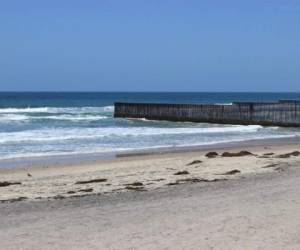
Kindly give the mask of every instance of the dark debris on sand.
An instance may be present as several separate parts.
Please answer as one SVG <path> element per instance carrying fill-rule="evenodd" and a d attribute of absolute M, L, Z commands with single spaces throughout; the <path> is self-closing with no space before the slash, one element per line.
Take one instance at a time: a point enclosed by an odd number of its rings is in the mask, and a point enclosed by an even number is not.
<path fill-rule="evenodd" d="M 270 153 L 266 153 L 260 156 L 256 156 L 259 158 L 269 158 L 275 155 L 275 153 L 271 152 Z"/>
<path fill-rule="evenodd" d="M 149 181 L 155 181 L 159 182 L 160 181 L 164 181 L 166 179 L 162 178 L 157 178 L 159 179 L 153 179 Z"/>
<path fill-rule="evenodd" d="M 245 151 L 239 151 L 241 152 L 234 153 L 228 152 L 224 152 L 222 155 L 222 157 L 239 157 L 253 155 L 251 152 Z"/>
<path fill-rule="evenodd" d="M 275 167 L 279 165 L 278 163 L 273 163 L 275 164 L 271 164 L 261 167 L 264 168 L 271 168 Z"/>
<path fill-rule="evenodd" d="M 300 156 L 300 152 L 299 151 L 295 151 L 290 153 L 278 155 L 276 158 L 290 158 L 292 156 Z"/>
<path fill-rule="evenodd" d="M 75 194 L 77 192 L 75 191 L 68 191 L 67 194 Z"/>
<path fill-rule="evenodd" d="M 144 184 L 141 182 L 135 181 L 137 182 L 135 182 L 128 184 L 125 185 L 125 189 L 133 191 L 148 191 L 144 188 Z"/>
<path fill-rule="evenodd" d="M 198 178 L 184 178 L 186 179 L 181 179 L 177 180 L 174 182 L 169 183 L 167 184 L 168 186 L 184 184 L 185 183 L 194 183 L 207 182 L 205 183 L 210 182 L 215 182 L 227 180 L 228 179 L 211 179 L 213 180 Z"/>
<path fill-rule="evenodd" d="M 266 156 L 271 156 L 275 154 L 272 152 L 270 153 L 266 153 L 262 155 Z"/>
<path fill-rule="evenodd" d="M 4 187 L 12 185 L 20 185 L 23 183 L 19 182 L 15 182 L 3 181 L 5 182 L 0 182 L 0 187 Z"/>
<path fill-rule="evenodd" d="M 186 175 L 190 174 L 188 171 L 184 170 L 182 171 L 180 171 L 173 174 L 175 175 Z"/>
<path fill-rule="evenodd" d="M 203 162 L 200 160 L 195 160 L 191 162 L 186 165 L 187 166 L 189 166 L 201 163 Z"/>
<path fill-rule="evenodd" d="M 145 185 L 141 182 L 132 182 L 134 183 L 126 184 L 126 186 L 143 186 Z"/>
<path fill-rule="evenodd" d="M 105 182 L 108 180 L 104 178 L 98 178 L 100 179 L 95 179 L 84 181 L 78 181 L 74 184 L 82 184 L 97 183 Z"/>
<path fill-rule="evenodd" d="M 234 175 L 240 173 L 241 173 L 241 171 L 237 169 L 235 169 L 230 171 L 229 171 L 222 174 L 223 175 Z"/>
<path fill-rule="evenodd" d="M 66 197 L 62 195 L 55 195 L 57 196 L 49 197 L 47 198 L 51 199 L 51 198 L 59 200 L 60 199 L 65 199 Z"/>
<path fill-rule="evenodd" d="M 89 188 L 85 189 L 81 189 L 77 191 L 81 192 L 93 192 L 93 188 Z"/>
<path fill-rule="evenodd" d="M 46 197 L 49 199 L 61 200 L 63 199 L 78 198 L 90 196 L 99 196 L 102 194 L 100 193 L 86 193 L 82 194 L 78 194 L 70 196 L 57 195 L 52 197 Z"/>
<path fill-rule="evenodd" d="M 138 186 L 126 186 L 125 189 L 133 191 L 147 191 L 144 187 Z"/>
<path fill-rule="evenodd" d="M 1 203 L 10 203 L 19 201 L 23 201 L 29 199 L 26 197 L 17 197 L 19 198 L 15 198 L 4 200 L 0 200 Z"/>
<path fill-rule="evenodd" d="M 205 156 L 208 158 L 214 158 L 218 156 L 218 153 L 216 152 L 208 152 Z"/>

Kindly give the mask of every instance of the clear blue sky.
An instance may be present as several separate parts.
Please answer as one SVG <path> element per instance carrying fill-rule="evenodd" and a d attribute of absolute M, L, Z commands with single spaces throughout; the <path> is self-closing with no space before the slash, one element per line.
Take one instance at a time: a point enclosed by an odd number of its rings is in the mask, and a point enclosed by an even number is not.
<path fill-rule="evenodd" d="M 300 91 L 300 0 L 254 0 L 248 1 L 180 0 L 50 0 L 0 0 L 0 90 L 23 91 L 71 91 L 247 91 Z"/>

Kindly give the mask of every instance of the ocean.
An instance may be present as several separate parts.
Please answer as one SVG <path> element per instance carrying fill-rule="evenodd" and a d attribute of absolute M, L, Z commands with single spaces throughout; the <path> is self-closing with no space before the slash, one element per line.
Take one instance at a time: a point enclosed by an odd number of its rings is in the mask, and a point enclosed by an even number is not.
<path fill-rule="evenodd" d="M 11 159 L 70 155 L 106 153 L 113 153 L 158 148 L 208 145 L 218 143 L 235 142 L 249 140 L 300 136 L 300 129 L 294 128 L 264 127 L 256 125 L 247 126 L 237 125 L 224 125 L 200 123 L 156 121 L 152 121 L 141 119 L 113 119 L 114 101 L 170 103 L 198 103 L 229 104 L 235 101 L 276 101 L 280 99 L 300 99 L 300 93 L 82 93 L 76 92 L 72 93 L 56 92 L 50 93 L 42 92 L 27 93 L 0 92 L 0 161 Z"/>

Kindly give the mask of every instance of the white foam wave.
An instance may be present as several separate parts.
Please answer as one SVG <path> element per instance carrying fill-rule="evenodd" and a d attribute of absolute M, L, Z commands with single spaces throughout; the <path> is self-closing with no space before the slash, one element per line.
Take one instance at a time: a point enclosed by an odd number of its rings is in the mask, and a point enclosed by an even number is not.
<path fill-rule="evenodd" d="M 215 127 L 203 128 L 199 127 L 181 128 L 166 128 L 144 127 L 132 127 L 124 128 L 118 127 L 96 128 L 65 128 L 49 129 L 33 130 L 17 132 L 6 132 L 0 133 L 0 143 L 23 142 L 55 141 L 69 140 L 80 139 L 94 139 L 112 136 L 124 137 L 133 136 L 142 136 L 165 135 L 176 135 L 181 134 L 183 135 L 190 134 L 233 133 L 252 133 L 258 131 L 262 126 L 250 125 L 252 126 L 237 126 Z"/>
<path fill-rule="evenodd" d="M 49 108 L 45 107 L 37 108 L 33 108 L 27 107 L 29 108 L 0 108 L 0 113 L 7 113 L 5 114 L 12 113 L 34 113 L 47 112 Z"/>
<path fill-rule="evenodd" d="M 30 120 L 39 120 L 43 119 L 56 120 L 61 120 L 78 121 L 93 121 L 105 119 L 109 118 L 106 116 L 74 116 L 66 115 L 62 115 L 60 116 L 49 116 L 33 117 L 29 117 Z"/>
<path fill-rule="evenodd" d="M 114 106 L 106 106 L 101 108 L 104 109 L 102 110 L 109 112 L 114 112 Z"/>
<path fill-rule="evenodd" d="M 0 122 L 16 121 L 22 121 L 27 119 L 29 118 L 25 115 L 19 114 L 0 114 Z"/>
<path fill-rule="evenodd" d="M 234 104 L 232 103 L 216 103 L 213 105 L 220 105 L 229 106 Z"/>
<path fill-rule="evenodd" d="M 42 120 L 58 120 L 65 121 L 63 120 L 70 121 L 94 121 L 106 119 L 108 118 L 107 116 L 95 115 L 70 115 L 66 114 L 64 115 L 46 116 L 31 116 L 24 114 L 0 114 L 0 123 L 5 123 L 18 121 L 22 122 L 23 121 Z"/>
<path fill-rule="evenodd" d="M 90 113 L 109 112 L 113 112 L 114 110 L 114 106 L 106 106 L 102 107 L 38 107 L 32 108 L 34 107 L 22 108 L 0 108 L 0 113 L 8 114 L 15 113 Z"/>

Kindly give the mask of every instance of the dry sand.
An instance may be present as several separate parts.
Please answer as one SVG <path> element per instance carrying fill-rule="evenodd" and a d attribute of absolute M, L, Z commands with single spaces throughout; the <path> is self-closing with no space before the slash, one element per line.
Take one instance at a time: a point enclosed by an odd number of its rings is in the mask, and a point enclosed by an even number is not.
<path fill-rule="evenodd" d="M 248 151 L 254 154 L 245 156 L 208 158 L 204 155 L 209 151 L 190 152 L 124 157 L 109 161 L 97 161 L 68 165 L 11 169 L 4 169 L 0 171 L 1 182 L 18 182 L 22 184 L 1 187 L 0 220 L 0 238 L 3 249 L 300 249 L 300 191 L 300 156 L 285 155 L 300 149 L 300 143 L 277 145 L 244 146 L 236 148 L 216 150 L 220 156 L 224 151 L 233 152 Z M 105 181 L 79 184 L 75 183 L 100 179 L 108 179 Z M 25 201 L 13 202 L 21 197 L 26 197 Z M 176 174 L 187 170 L 186 174 Z M 81 196 L 71 198 L 68 196 Z"/>

